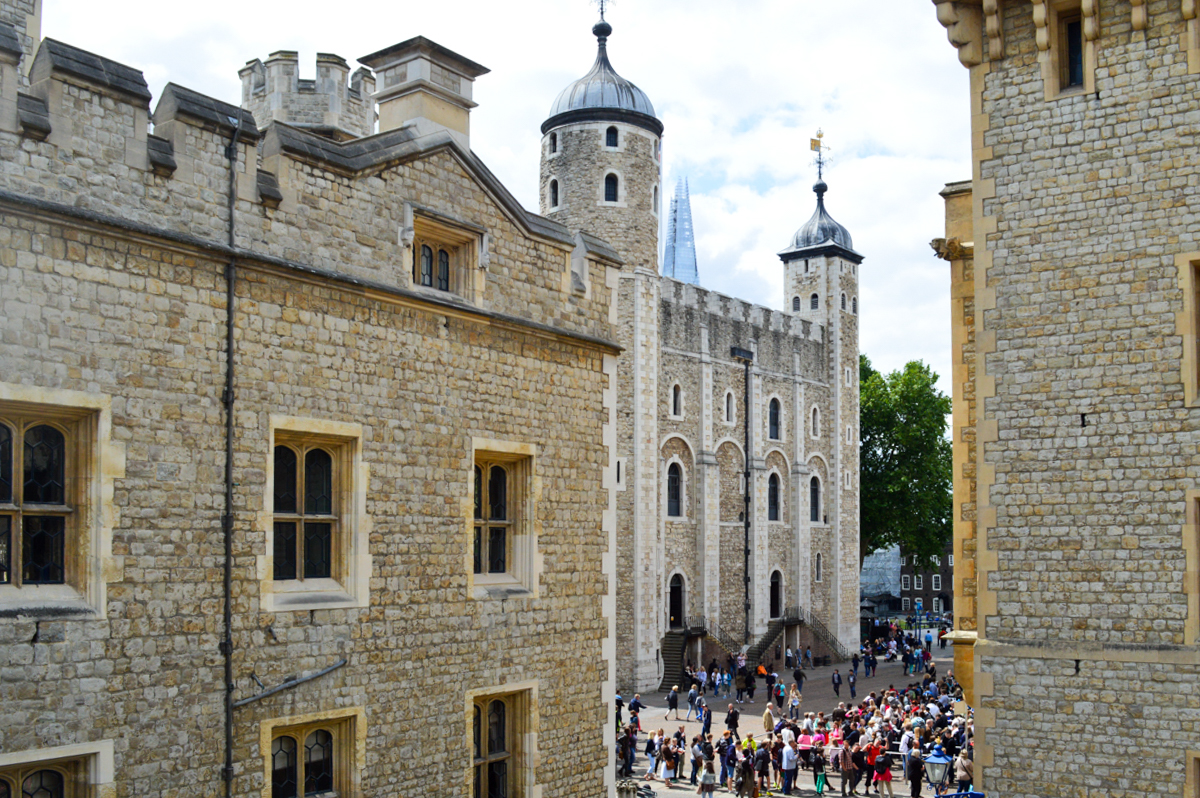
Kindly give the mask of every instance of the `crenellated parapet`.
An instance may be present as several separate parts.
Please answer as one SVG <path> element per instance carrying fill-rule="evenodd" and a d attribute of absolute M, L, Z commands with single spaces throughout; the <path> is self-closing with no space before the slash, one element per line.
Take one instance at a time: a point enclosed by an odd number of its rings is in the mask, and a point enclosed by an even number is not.
<path fill-rule="evenodd" d="M 371 70 L 361 66 L 351 76 L 349 64 L 341 56 L 325 53 L 316 54 L 316 79 L 300 79 L 298 54 L 294 51 L 280 50 L 271 54 L 265 63 L 257 58 L 238 71 L 242 81 L 242 106 L 250 110 L 264 126 L 273 122 L 283 122 L 338 140 L 346 140 L 372 135 L 375 123 L 374 101 L 375 77 Z"/>
<path fill-rule="evenodd" d="M 228 237 L 230 168 L 237 193 L 233 223 L 236 246 L 250 258 L 265 258 L 429 297 L 439 303 L 502 313 L 602 337 L 611 335 L 604 296 L 610 291 L 605 270 L 620 265 L 620 258 L 607 244 L 590 236 L 581 250 L 576 231 L 527 211 L 453 131 L 412 124 L 369 136 L 336 137 L 327 129 L 274 119 L 263 125 L 251 111 L 169 82 L 155 102 L 141 71 L 55 40 L 43 40 L 34 58 L 27 89 L 21 87 L 19 42 L 10 26 L 0 27 L 0 193 L 25 198 L 221 247 Z M 431 242 L 452 257 L 452 277 L 442 290 L 419 283 L 414 251 Z M 372 108 L 373 78 L 363 69 L 356 89 L 346 86 L 346 102 Z M 342 84 L 341 64 L 327 59 L 330 87 Z"/>

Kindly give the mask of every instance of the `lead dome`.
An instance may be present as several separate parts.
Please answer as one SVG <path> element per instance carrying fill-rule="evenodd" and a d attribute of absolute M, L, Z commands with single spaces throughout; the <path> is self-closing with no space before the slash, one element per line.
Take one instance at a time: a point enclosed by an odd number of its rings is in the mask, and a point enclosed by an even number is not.
<path fill-rule="evenodd" d="M 597 119 L 625 121 L 650 130 L 657 135 L 662 134 L 662 124 L 656 117 L 653 105 L 646 93 L 631 82 L 617 74 L 607 56 L 606 43 L 613 27 L 602 19 L 592 29 L 598 40 L 598 53 L 594 64 L 586 75 L 570 84 L 558 95 L 551 108 L 549 117 L 542 127 L 543 133 L 563 124 Z"/>
<path fill-rule="evenodd" d="M 824 196 L 829 187 L 822 179 L 812 187 L 817 196 L 817 208 L 813 215 L 794 235 L 790 246 L 780 254 L 784 255 L 813 248 L 835 246 L 853 253 L 853 242 L 849 231 L 829 215 L 824 204 Z"/>

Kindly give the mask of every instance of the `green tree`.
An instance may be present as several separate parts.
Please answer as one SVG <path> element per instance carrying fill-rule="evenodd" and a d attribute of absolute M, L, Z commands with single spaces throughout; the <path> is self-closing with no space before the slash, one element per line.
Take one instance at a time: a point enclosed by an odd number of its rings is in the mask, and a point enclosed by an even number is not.
<path fill-rule="evenodd" d="M 919 557 L 940 556 L 952 535 L 952 446 L 946 436 L 947 418 L 951 411 L 951 399 L 936 388 L 937 376 L 923 361 L 909 362 L 903 370 L 884 375 L 875 371 L 866 355 L 860 355 L 860 407 L 861 467 L 860 561 L 874 551 L 899 543 L 907 555 Z"/>

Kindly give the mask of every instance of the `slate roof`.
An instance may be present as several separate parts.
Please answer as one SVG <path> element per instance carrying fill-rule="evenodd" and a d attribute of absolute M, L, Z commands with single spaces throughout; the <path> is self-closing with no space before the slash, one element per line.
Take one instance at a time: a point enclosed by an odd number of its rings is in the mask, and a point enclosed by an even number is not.
<path fill-rule="evenodd" d="M 138 101 L 147 108 L 152 96 L 142 72 L 122 64 L 47 37 L 39 46 L 30 75 L 30 83 L 36 83 L 55 74 L 69 76 L 101 89 L 110 91 Z"/>

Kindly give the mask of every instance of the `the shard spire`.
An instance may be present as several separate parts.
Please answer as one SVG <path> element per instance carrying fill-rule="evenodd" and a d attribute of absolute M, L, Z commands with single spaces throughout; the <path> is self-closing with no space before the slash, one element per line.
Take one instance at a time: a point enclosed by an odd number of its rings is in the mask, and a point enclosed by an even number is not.
<path fill-rule="evenodd" d="M 694 233 L 687 181 L 682 179 L 677 184 L 675 195 L 672 199 L 669 214 L 663 268 L 663 275 L 683 282 L 699 285 Z"/>

